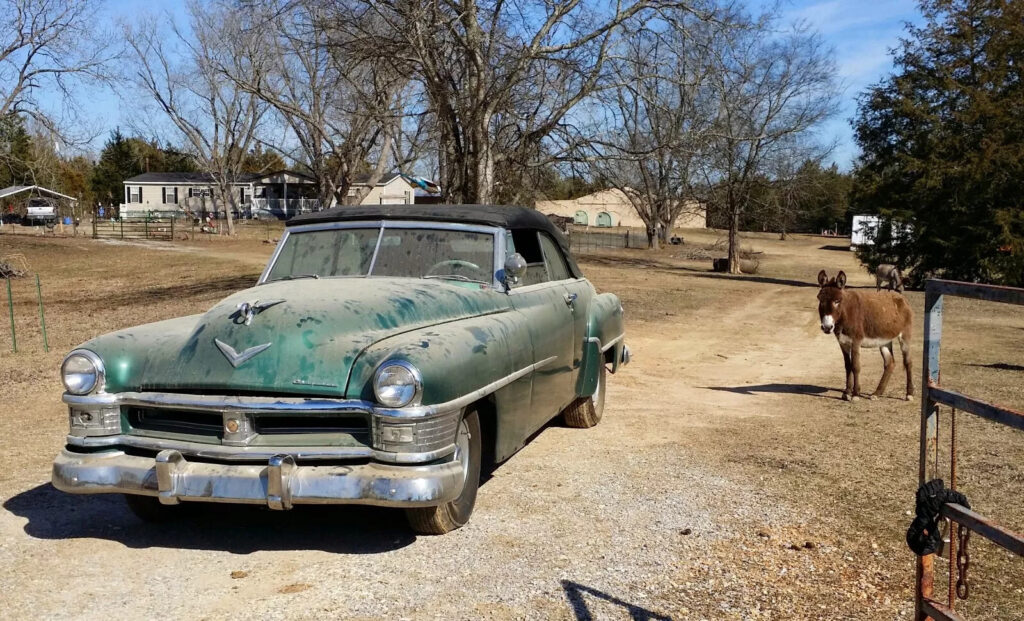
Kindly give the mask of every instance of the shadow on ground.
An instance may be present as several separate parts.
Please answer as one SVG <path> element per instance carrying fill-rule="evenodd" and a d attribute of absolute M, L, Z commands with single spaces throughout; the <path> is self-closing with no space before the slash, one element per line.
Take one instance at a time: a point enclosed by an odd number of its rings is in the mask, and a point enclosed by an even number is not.
<path fill-rule="evenodd" d="M 372 507 L 344 506 L 300 506 L 286 513 L 242 505 L 189 503 L 167 508 L 181 511 L 180 518 L 161 524 L 143 523 L 131 513 L 120 495 L 73 495 L 60 492 L 48 483 L 20 493 L 3 503 L 4 509 L 28 521 L 24 529 L 29 536 L 41 539 L 96 538 L 119 542 L 129 548 L 140 549 L 159 547 L 224 551 L 236 554 L 247 554 L 262 550 L 320 550 L 333 553 L 372 554 L 399 549 L 412 543 L 417 539 L 407 526 L 401 511 Z"/>
<path fill-rule="evenodd" d="M 706 389 L 724 392 L 754 396 L 760 394 L 772 393 L 805 395 L 814 397 L 838 399 L 839 397 L 831 396 L 827 395 L 830 389 L 816 385 L 800 384 L 772 383 L 768 384 L 729 387 L 703 387 Z"/>
<path fill-rule="evenodd" d="M 850 247 L 847 243 L 847 245 L 824 245 L 819 247 L 820 250 L 833 251 L 842 251 L 848 253 L 850 252 Z"/>
<path fill-rule="evenodd" d="M 722 273 L 705 273 L 694 274 L 694 277 L 703 278 L 731 280 L 785 286 L 818 288 L 817 283 L 813 282 L 752 275 L 734 275 Z"/>
<path fill-rule="evenodd" d="M 972 363 L 970 366 L 986 368 L 998 370 L 1019 371 L 1024 371 L 1024 366 L 1020 365 L 1005 363 L 998 363 L 984 364 Z"/>
<path fill-rule="evenodd" d="M 149 303 L 164 302 L 170 300 L 185 298 L 192 298 L 215 294 L 226 296 L 236 291 L 254 286 L 259 277 L 258 273 L 253 274 L 231 275 L 211 278 L 198 283 L 191 282 L 154 287 L 143 289 L 128 289 L 113 295 L 107 295 L 94 300 L 86 299 L 86 303 L 91 301 L 106 308 Z"/>
<path fill-rule="evenodd" d="M 567 580 L 562 580 L 561 584 L 573 613 L 577 621 L 589 621 L 605 615 L 596 615 L 587 604 L 587 599 L 592 598 L 603 602 L 602 608 L 612 607 L 621 608 L 633 621 L 671 621 L 671 617 L 661 614 L 622 600 L 598 590 Z"/>
<path fill-rule="evenodd" d="M 582 263 L 623 267 L 637 267 L 658 269 L 670 272 L 676 272 L 681 271 L 699 273 L 707 271 L 701 269 L 665 262 L 652 257 L 634 256 L 607 255 L 576 253 L 576 258 Z"/>

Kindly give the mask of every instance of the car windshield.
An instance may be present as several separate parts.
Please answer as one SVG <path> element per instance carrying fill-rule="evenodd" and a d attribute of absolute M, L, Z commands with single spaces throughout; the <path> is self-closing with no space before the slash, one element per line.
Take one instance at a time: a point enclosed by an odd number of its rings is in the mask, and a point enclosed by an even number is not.
<path fill-rule="evenodd" d="M 318 278 L 356 276 L 434 278 L 491 284 L 493 277 L 493 233 L 445 229 L 393 228 L 367 227 L 306 231 L 289 234 L 268 275 L 267 281 L 301 278 Z"/>

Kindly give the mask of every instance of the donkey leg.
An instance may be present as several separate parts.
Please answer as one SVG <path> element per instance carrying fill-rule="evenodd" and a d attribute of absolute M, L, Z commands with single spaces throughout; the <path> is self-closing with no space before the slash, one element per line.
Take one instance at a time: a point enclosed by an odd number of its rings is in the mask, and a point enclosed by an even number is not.
<path fill-rule="evenodd" d="M 891 342 L 879 348 L 883 359 L 884 367 L 883 373 L 875 391 L 870 398 L 873 399 L 883 396 L 895 366 L 895 361 L 893 353 L 893 344 Z"/>
<path fill-rule="evenodd" d="M 912 373 L 912 364 L 910 350 L 910 342 L 908 336 L 901 334 L 898 338 L 903 358 L 903 362 L 906 374 L 906 390 L 905 399 L 911 402 L 914 398 L 914 387 Z"/>
<path fill-rule="evenodd" d="M 851 344 L 850 353 L 853 382 L 851 401 L 854 401 L 861 396 L 860 377 L 860 342 L 856 341 Z"/>
<path fill-rule="evenodd" d="M 854 389 L 855 380 L 853 366 L 851 348 L 847 345 L 841 345 L 840 346 L 843 354 L 846 373 L 846 385 L 842 395 L 843 400 L 854 400 L 857 398 Z"/>

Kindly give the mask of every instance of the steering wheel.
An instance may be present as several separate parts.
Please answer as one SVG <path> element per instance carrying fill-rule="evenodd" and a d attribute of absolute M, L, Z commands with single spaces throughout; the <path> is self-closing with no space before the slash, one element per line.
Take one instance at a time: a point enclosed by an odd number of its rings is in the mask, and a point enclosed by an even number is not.
<path fill-rule="evenodd" d="M 480 266 L 472 262 L 460 259 L 451 259 L 447 260 L 443 260 L 436 263 L 427 270 L 426 275 L 433 275 L 437 269 L 444 267 L 461 268 L 467 268 L 478 272 L 481 271 Z"/>

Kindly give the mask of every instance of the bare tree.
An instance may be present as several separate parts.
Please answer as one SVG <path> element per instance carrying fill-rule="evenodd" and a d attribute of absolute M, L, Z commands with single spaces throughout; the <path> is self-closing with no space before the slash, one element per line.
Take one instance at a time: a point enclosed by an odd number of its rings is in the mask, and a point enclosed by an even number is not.
<path fill-rule="evenodd" d="M 403 0 L 334 0 L 340 25 L 350 24 L 354 31 L 345 44 L 366 54 L 390 59 L 397 71 L 406 71 L 420 81 L 434 119 L 438 150 L 439 179 L 449 201 L 489 203 L 495 198 L 496 171 L 500 166 L 535 166 L 534 157 L 545 150 L 538 146 L 555 130 L 566 114 L 595 90 L 602 80 L 610 49 L 621 25 L 656 8 L 686 4 L 664 0 L 637 0 L 596 5 L 578 0 L 524 0 L 517 2 L 473 0 L 438 0 L 432 3 Z M 366 22 L 378 25 L 374 31 L 359 30 Z M 374 20 L 360 19 L 369 13 Z"/>
<path fill-rule="evenodd" d="M 16 124 L 13 118 L 28 119 L 35 133 L 41 134 L 46 143 L 73 146 L 85 143 L 91 137 L 79 126 L 72 130 L 78 111 L 79 93 L 72 92 L 76 86 L 101 78 L 106 63 L 117 54 L 115 47 L 96 21 L 96 13 L 101 3 L 97 0 L 0 0 L 0 120 Z M 8 151 L 0 151 L 0 163 L 6 168 L 30 169 L 28 174 L 38 174 L 32 163 Z M 41 92 L 48 93 L 50 101 L 47 106 L 38 98 Z"/>
<path fill-rule="evenodd" d="M 718 33 L 730 27 L 728 11 L 699 17 L 689 11 L 667 12 L 655 29 L 647 25 L 628 30 L 612 61 L 614 86 L 598 94 L 593 108 L 600 112 L 598 125 L 577 138 L 582 160 L 593 175 L 607 185 L 619 189 L 628 199 L 645 226 L 649 245 L 653 248 L 666 241 L 678 216 L 684 211 L 698 205 L 694 189 L 698 176 L 697 164 L 706 145 L 709 122 L 714 113 L 708 85 L 712 52 Z"/>
<path fill-rule="evenodd" d="M 729 271 L 739 273 L 739 232 L 741 219 L 759 185 L 770 175 L 772 163 L 791 156 L 795 149 L 804 150 L 813 145 L 813 130 L 836 111 L 838 89 L 833 55 L 820 38 L 800 25 L 785 33 L 778 33 L 775 16 L 769 15 L 732 32 L 715 46 L 715 71 L 710 72 L 717 110 L 710 133 L 711 141 L 703 164 L 710 200 L 724 207 L 729 216 Z"/>
<path fill-rule="evenodd" d="M 314 0 L 264 0 L 251 4 L 234 38 L 246 40 L 251 58 L 250 62 L 227 62 L 220 70 L 239 88 L 269 104 L 294 137 L 295 148 L 283 150 L 307 167 L 317 183 L 320 202 L 326 206 L 333 201 L 358 204 L 383 174 L 413 160 L 417 139 L 403 141 L 403 103 L 408 98 L 408 78 L 394 70 L 390 60 L 364 54 L 353 56 L 344 43 L 349 27 L 340 30 L 323 4 Z M 353 182 L 359 174 L 367 177 L 356 187 Z"/>
<path fill-rule="evenodd" d="M 195 1 L 189 3 L 190 30 L 187 34 L 176 25 L 160 29 L 151 21 L 124 28 L 125 39 L 132 53 L 131 71 L 143 89 L 166 116 L 194 155 L 200 167 L 211 174 L 216 196 L 224 210 L 228 234 L 234 234 L 233 213 L 238 205 L 233 183 L 239 179 L 246 154 L 256 142 L 256 134 L 265 116 L 266 103 L 224 78 L 220 68 L 240 58 L 253 58 L 245 49 L 237 48 L 246 40 L 226 35 L 238 31 L 237 14 L 224 7 L 211 7 Z M 260 71 L 260 67 L 252 66 L 254 72 Z"/>

